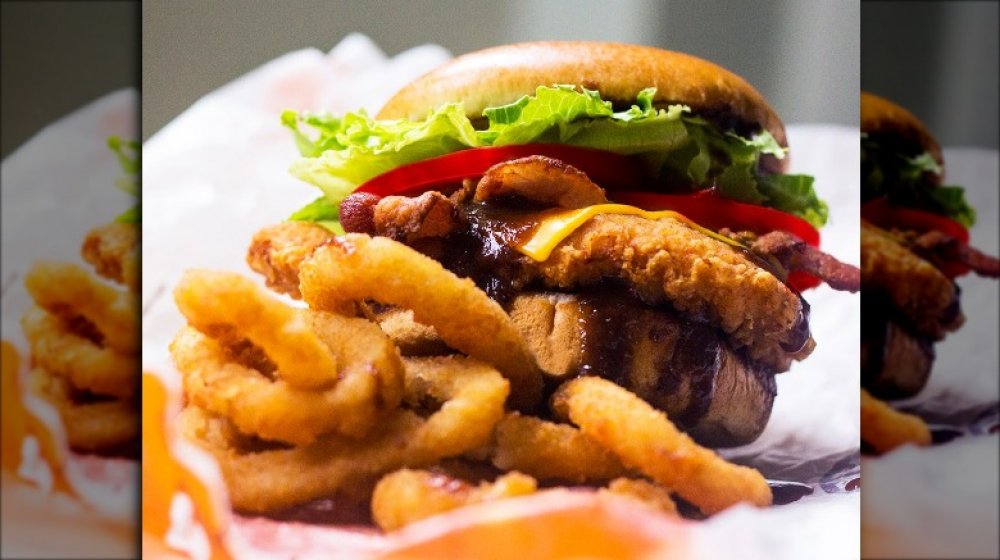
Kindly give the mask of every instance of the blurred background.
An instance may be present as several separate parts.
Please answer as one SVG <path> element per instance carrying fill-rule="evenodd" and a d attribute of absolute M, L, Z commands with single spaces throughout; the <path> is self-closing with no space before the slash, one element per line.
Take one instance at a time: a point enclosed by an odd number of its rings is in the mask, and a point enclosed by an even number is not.
<path fill-rule="evenodd" d="M 2 116 L 2 158 L 6 156 L 46 125 L 105 94 L 124 87 L 137 87 L 139 76 L 138 27 L 139 3 L 115 1 L 99 2 L 60 1 L 48 2 L 4 2 L 0 3 L 2 18 Z"/>
<path fill-rule="evenodd" d="M 998 74 L 1000 46 L 998 42 L 999 3 L 990 1 L 934 2 L 865 1 L 861 3 L 861 84 L 864 89 L 890 99 L 907 108 L 923 121 L 943 146 L 961 146 L 998 147 L 998 98 Z"/>
<path fill-rule="evenodd" d="M 743 76 L 763 93 L 786 122 L 857 123 L 860 9 L 858 3 L 835 0 L 763 0 L 758 2 L 622 0 L 612 3 L 596 0 L 511 0 L 503 2 L 475 0 L 347 1 L 304 0 L 295 2 L 237 1 L 147 0 L 143 2 L 142 28 L 143 138 L 148 138 L 201 96 L 281 54 L 310 46 L 327 51 L 351 31 L 368 34 L 389 56 L 430 41 L 442 45 L 456 55 L 498 44 L 540 39 L 589 39 L 639 43 L 688 52 L 715 62 Z"/>

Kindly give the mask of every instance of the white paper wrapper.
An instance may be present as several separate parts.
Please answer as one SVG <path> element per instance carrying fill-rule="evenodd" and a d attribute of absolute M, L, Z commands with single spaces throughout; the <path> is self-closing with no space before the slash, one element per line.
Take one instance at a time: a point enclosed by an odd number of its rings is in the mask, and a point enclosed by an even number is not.
<path fill-rule="evenodd" d="M 107 146 L 108 136 L 137 139 L 137 91 L 129 89 L 108 94 L 46 127 L 2 162 L 2 270 L 2 338 L 15 346 L 24 357 L 30 355 L 18 320 L 33 304 L 22 283 L 25 272 L 38 260 L 68 261 L 89 268 L 80 256 L 80 247 L 87 232 L 110 221 L 134 204 L 134 197 L 114 188 L 122 172 L 116 156 Z M 62 495 L 51 495 L 46 481 L 52 477 L 38 458 L 33 439 L 27 441 L 22 475 L 39 482 L 37 489 L 4 476 L 4 556 L 75 557 L 86 553 L 103 557 L 128 557 L 135 554 L 136 485 L 139 467 L 135 461 L 116 460 L 110 461 L 74 456 L 65 467 L 66 474 L 79 496 L 79 500 Z M 26 396 L 26 403 L 40 416 L 59 426 L 57 412 L 48 404 Z"/>
<path fill-rule="evenodd" d="M 179 275 L 187 268 L 208 267 L 252 274 L 243 260 L 252 235 L 258 228 L 280 221 L 317 195 L 315 190 L 291 177 L 286 170 L 297 155 L 291 136 L 279 123 L 280 110 L 287 108 L 337 112 L 364 107 L 373 111 L 402 85 L 447 59 L 447 52 L 425 45 L 388 60 L 367 38 L 353 34 L 326 55 L 313 49 L 289 53 L 203 98 L 144 145 L 144 289 L 144 363 L 151 368 L 168 360 L 167 345 L 183 322 L 169 294 Z M 818 345 L 812 357 L 778 378 L 779 393 L 769 426 L 759 441 L 745 449 L 729 452 L 744 461 L 775 453 L 805 461 L 856 452 L 858 444 L 858 399 L 859 297 L 822 287 L 805 294 L 812 306 L 812 330 Z M 856 556 L 859 546 L 859 492 L 829 494 L 819 491 L 791 505 L 761 511 L 739 506 L 696 526 L 698 556 L 706 558 L 846 558 Z M 831 126 L 791 126 L 792 171 L 815 175 L 819 193 L 830 205 L 832 220 L 823 231 L 824 248 L 845 262 L 858 263 L 859 142 L 856 129 Z"/>

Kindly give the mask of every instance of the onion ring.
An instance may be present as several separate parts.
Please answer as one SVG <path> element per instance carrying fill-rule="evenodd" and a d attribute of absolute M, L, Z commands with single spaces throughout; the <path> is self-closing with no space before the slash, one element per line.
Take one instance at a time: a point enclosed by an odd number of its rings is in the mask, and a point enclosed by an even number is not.
<path fill-rule="evenodd" d="M 520 471 L 542 480 L 557 480 L 578 483 L 607 480 L 627 475 L 628 471 L 614 455 L 572 425 L 559 424 L 533 417 L 510 412 L 497 426 L 491 462 L 499 469 Z"/>
<path fill-rule="evenodd" d="M 919 446 L 925 446 L 930 445 L 932 438 L 926 423 L 920 417 L 896 410 L 886 403 L 873 397 L 865 389 L 861 389 L 860 411 L 861 425 L 861 440 L 869 445 L 879 453 L 885 453 L 902 445 L 911 444 Z"/>
<path fill-rule="evenodd" d="M 175 293 L 178 305 L 194 326 L 181 330 L 170 349 L 183 376 L 188 397 L 197 405 L 232 420 L 241 431 L 271 440 L 303 445 L 313 442 L 318 436 L 331 432 L 363 438 L 386 412 L 399 406 L 403 387 L 403 365 L 393 345 L 377 326 L 365 320 L 288 307 L 248 279 L 232 273 L 198 271 L 186 273 Z M 255 360 L 241 360 L 233 354 L 249 340 Z"/>
<path fill-rule="evenodd" d="M 529 476 L 516 472 L 511 472 L 499 477 L 492 483 L 484 482 L 476 486 L 462 480 L 424 470 L 402 469 L 384 476 L 375 487 L 371 502 L 372 515 L 377 525 L 387 532 L 434 515 L 469 505 L 506 498 L 533 494 L 537 488 L 537 482 Z"/>
<path fill-rule="evenodd" d="M 55 317 L 38 307 L 33 307 L 21 319 L 22 328 L 31 350 L 33 363 L 38 367 L 66 379 L 76 388 L 97 394 L 125 399 L 133 397 L 139 391 L 138 356 L 134 353 L 126 354 L 115 352 L 73 332 L 62 319 Z"/>
<path fill-rule="evenodd" d="M 226 346 L 191 327 L 184 327 L 171 344 L 171 353 L 184 378 L 185 392 L 192 403 L 228 418 L 242 431 L 270 440 L 303 445 L 315 441 L 320 435 L 333 432 L 356 437 L 365 436 L 379 419 L 379 409 L 384 402 L 379 396 L 380 381 L 371 372 L 371 363 L 356 363 L 348 367 L 350 372 L 331 389 L 316 391 L 297 389 L 281 380 L 272 381 L 264 372 L 234 360 L 234 355 Z M 395 373 L 391 367 L 387 370 L 379 370 L 379 376 L 389 378 L 384 385 L 391 385 Z"/>
<path fill-rule="evenodd" d="M 139 438 L 140 424 L 137 402 L 131 400 L 119 401 L 75 402 L 71 396 L 71 388 L 66 381 L 41 368 L 34 368 L 29 374 L 29 389 L 55 406 L 62 420 L 70 448 L 77 451 L 92 453 L 120 447 Z"/>
<path fill-rule="evenodd" d="M 135 225 L 116 222 L 111 223 L 92 229 L 85 238 L 81 250 L 81 254 L 85 261 L 92 265 L 98 274 L 110 280 L 125 285 L 131 292 L 137 292 L 139 288 L 138 266 L 139 232 Z"/>
<path fill-rule="evenodd" d="M 471 358 L 454 356 L 435 358 L 412 358 L 406 360 L 406 401 L 423 401 L 428 397 L 444 401 L 439 410 L 425 419 L 410 410 L 402 409 L 389 416 L 364 441 L 328 436 L 306 446 L 274 449 L 267 446 L 247 446 L 245 437 L 239 437 L 224 418 L 217 417 L 196 406 L 187 407 L 179 418 L 179 428 L 182 434 L 207 449 L 219 462 L 228 485 L 232 504 L 238 510 L 250 512 L 277 511 L 333 493 L 346 485 L 406 466 L 417 467 L 429 465 L 443 458 L 456 456 L 486 443 L 503 414 L 503 406 L 509 391 L 509 383 L 492 368 Z"/>
<path fill-rule="evenodd" d="M 132 292 L 118 290 L 97 280 L 90 272 L 74 264 L 49 262 L 37 262 L 25 276 L 25 287 L 38 306 L 56 315 L 65 317 L 67 313 L 85 318 L 101 332 L 102 344 L 120 353 L 138 355 L 139 339 L 138 300 Z"/>
<path fill-rule="evenodd" d="M 561 417 L 569 419 L 587 435 L 614 453 L 627 466 L 636 468 L 679 495 L 705 513 L 711 515 L 739 503 L 746 502 L 758 506 L 769 506 L 772 501 L 771 489 L 762 475 L 754 469 L 729 463 L 709 449 L 700 446 L 673 425 L 666 416 L 632 393 L 609 381 L 595 377 L 580 377 L 567 382 L 560 387 L 553 397 L 553 408 Z"/>
<path fill-rule="evenodd" d="M 249 279 L 237 274 L 205 270 L 188 270 L 173 291 L 176 304 L 191 326 L 214 338 L 233 330 L 242 339 L 247 339 L 263 350 L 276 367 L 282 381 L 297 389 L 320 389 L 329 387 L 336 382 L 337 361 L 330 348 L 325 345 L 309 321 L 306 313 L 291 307 L 268 295 Z"/>
<path fill-rule="evenodd" d="M 607 487 L 598 491 L 603 494 L 609 494 L 635 500 L 661 512 L 674 517 L 679 517 L 676 506 L 667 489 L 657 484 L 641 479 L 617 478 L 609 483 Z"/>
<path fill-rule="evenodd" d="M 313 309 L 337 310 L 355 302 L 371 300 L 412 310 L 416 321 L 433 327 L 448 346 L 493 365 L 510 380 L 512 406 L 529 409 L 539 401 L 542 388 L 541 372 L 525 341 L 502 308 L 469 280 L 459 278 L 437 262 L 402 244 L 386 238 L 374 238 L 361 234 L 350 234 L 330 240 L 303 261 L 300 270 L 300 292 Z"/>

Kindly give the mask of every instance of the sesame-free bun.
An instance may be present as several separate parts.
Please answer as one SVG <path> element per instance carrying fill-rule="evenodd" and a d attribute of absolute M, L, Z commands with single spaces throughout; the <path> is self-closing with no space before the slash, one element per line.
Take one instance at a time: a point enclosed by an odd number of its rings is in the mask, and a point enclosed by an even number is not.
<path fill-rule="evenodd" d="M 880 140 L 893 142 L 894 146 L 910 155 L 917 155 L 928 151 L 938 164 L 944 165 L 940 146 L 922 122 L 907 110 L 881 97 L 865 92 L 861 92 L 861 131 Z"/>
<path fill-rule="evenodd" d="M 638 93 L 649 86 L 658 88 L 653 102 L 660 106 L 680 102 L 715 123 L 735 123 L 738 129 L 754 131 L 767 129 L 782 146 L 787 146 L 784 124 L 760 93 L 740 77 L 715 64 L 690 55 L 643 46 L 604 42 L 568 41 L 564 42 L 532 42 L 490 48 L 461 56 L 433 70 L 406 86 L 390 99 L 378 115 L 379 119 L 424 118 L 429 111 L 450 102 L 463 102 L 468 117 L 479 118 L 486 107 L 511 103 L 523 96 L 533 94 L 537 87 L 568 84 L 599 91 L 603 99 L 625 106 L 634 103 Z"/>

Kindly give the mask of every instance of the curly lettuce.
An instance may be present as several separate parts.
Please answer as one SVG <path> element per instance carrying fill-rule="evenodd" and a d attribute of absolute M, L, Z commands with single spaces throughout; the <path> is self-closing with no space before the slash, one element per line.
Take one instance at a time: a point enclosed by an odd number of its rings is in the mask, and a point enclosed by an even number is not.
<path fill-rule="evenodd" d="M 108 147 L 117 157 L 123 175 L 116 180 L 115 186 L 124 192 L 138 198 L 141 167 L 141 145 L 136 141 L 124 140 L 116 136 L 110 136 L 107 141 Z M 116 223 L 137 224 L 141 222 L 141 212 L 138 203 L 115 218 Z"/>
<path fill-rule="evenodd" d="M 291 130 L 302 157 L 290 167 L 293 175 L 321 189 L 323 196 L 292 215 L 290 219 L 318 222 L 332 229 L 339 229 L 338 203 L 364 182 L 400 166 L 468 148 L 543 143 L 555 143 L 639 156 L 646 163 L 652 177 L 679 180 L 702 187 L 715 186 L 724 197 L 772 207 L 802 217 L 818 228 L 828 220 L 827 206 L 816 195 L 810 175 L 766 175 L 759 173 L 759 158 L 765 154 L 784 159 L 786 152 L 766 130 L 747 138 L 720 131 L 682 104 L 659 109 L 653 106 L 655 87 L 641 91 L 630 108 L 618 112 L 595 91 L 568 86 L 538 87 L 534 95 L 526 96 L 510 104 L 484 109 L 487 127 L 476 130 L 460 103 L 448 104 L 430 112 L 424 120 L 375 121 L 363 111 L 340 116 L 306 114 L 288 110 L 282 114 L 282 123 Z"/>
<path fill-rule="evenodd" d="M 924 152 L 915 156 L 909 156 L 887 147 L 864 134 L 861 144 L 862 178 L 862 200 L 868 200 L 885 195 L 892 204 L 923 210 L 945 216 L 958 222 L 968 228 L 976 222 L 976 211 L 965 199 L 963 188 L 958 186 L 938 186 L 936 178 L 944 171 L 930 153 Z"/>

